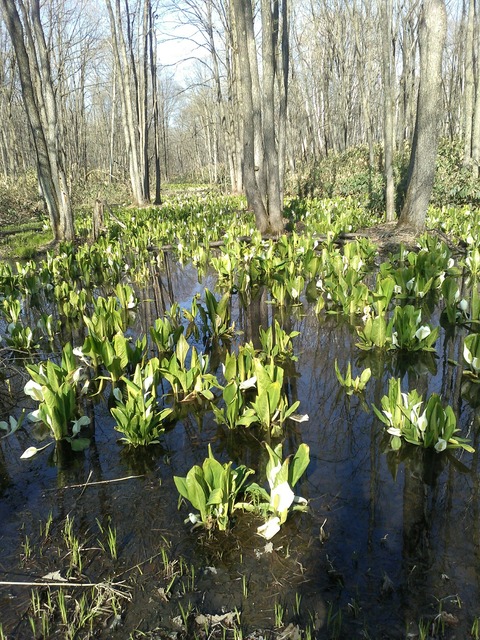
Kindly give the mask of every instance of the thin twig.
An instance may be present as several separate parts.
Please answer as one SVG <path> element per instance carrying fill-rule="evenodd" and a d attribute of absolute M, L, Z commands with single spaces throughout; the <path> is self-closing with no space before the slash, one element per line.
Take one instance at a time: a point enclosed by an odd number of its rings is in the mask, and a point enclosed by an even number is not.
<path fill-rule="evenodd" d="M 87 487 L 92 476 L 94 470 L 90 469 L 89 474 L 85 483 L 83 486 L 82 490 L 80 493 L 79 498 L 81 498 Z"/>
<path fill-rule="evenodd" d="M 145 474 L 129 476 L 121 478 L 117 478 L 109 480 L 98 481 L 89 483 L 89 480 L 91 476 L 91 471 L 85 483 L 70 485 L 60 488 L 63 489 L 81 488 L 85 489 L 87 486 L 90 487 L 96 485 L 104 484 L 108 484 L 133 479 L 144 477 Z M 46 491 L 57 491 L 59 488 L 54 488 L 53 489 L 49 489 Z"/>

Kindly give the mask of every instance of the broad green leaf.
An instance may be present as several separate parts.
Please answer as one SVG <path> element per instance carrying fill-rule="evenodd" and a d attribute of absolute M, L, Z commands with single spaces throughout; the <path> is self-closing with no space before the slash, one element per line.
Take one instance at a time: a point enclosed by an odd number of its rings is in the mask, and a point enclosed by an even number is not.
<path fill-rule="evenodd" d="M 224 501 L 224 494 L 222 489 L 220 488 L 215 488 L 210 494 L 208 498 L 208 500 L 206 504 L 209 506 L 222 504 Z"/>
<path fill-rule="evenodd" d="M 289 482 L 292 487 L 294 487 L 307 468 L 310 461 L 309 446 L 303 442 L 298 448 L 297 451 L 291 460 L 289 470 Z"/>

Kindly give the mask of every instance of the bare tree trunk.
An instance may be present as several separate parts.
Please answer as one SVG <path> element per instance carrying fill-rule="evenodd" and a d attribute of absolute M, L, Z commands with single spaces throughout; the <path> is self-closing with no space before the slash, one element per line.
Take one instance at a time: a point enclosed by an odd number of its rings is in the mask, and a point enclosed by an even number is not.
<path fill-rule="evenodd" d="M 141 44 L 141 58 L 138 94 L 139 127 L 140 135 L 141 156 L 142 156 L 141 168 L 143 176 L 143 195 L 146 202 L 150 200 L 149 151 L 148 150 L 149 143 L 148 110 L 148 43 L 149 21 L 149 14 L 150 0 L 144 0 L 143 13 L 143 22 Z"/>
<path fill-rule="evenodd" d="M 249 48 L 247 42 L 248 34 L 246 24 L 245 4 L 250 4 L 250 0 L 246 2 L 239 0 L 233 0 L 233 6 L 237 31 L 238 61 L 241 89 L 241 102 L 240 107 L 243 118 L 243 157 L 244 161 L 243 176 L 247 200 L 255 215 L 256 224 L 261 233 L 265 233 L 268 228 L 268 216 L 255 176 L 256 167 L 255 160 L 255 131 L 254 106 L 251 67 L 253 63 L 249 59 Z"/>
<path fill-rule="evenodd" d="M 141 125 L 139 118 L 138 102 L 139 98 L 138 87 L 138 81 L 135 66 L 132 70 L 132 61 L 133 51 L 130 39 L 130 61 L 121 19 L 120 0 L 115 0 L 115 15 L 112 7 L 111 0 L 105 0 L 110 20 L 114 56 L 118 74 L 125 140 L 129 161 L 130 180 L 135 203 L 140 206 L 144 205 L 146 201 L 144 173 L 140 162 L 142 151 L 139 134 Z M 128 10 L 127 13 L 127 36 L 129 36 L 130 28 Z M 132 97 L 132 86 L 136 92 Z"/>
<path fill-rule="evenodd" d="M 419 29 L 420 63 L 420 78 L 415 129 L 409 168 L 406 198 L 399 221 L 399 226 L 410 226 L 419 231 L 424 229 L 427 210 L 432 191 L 441 122 L 442 104 L 442 58 L 446 34 L 447 20 L 444 0 L 424 0 Z"/>
<path fill-rule="evenodd" d="M 465 76 L 464 99 L 464 165 L 470 165 L 472 160 L 472 140 L 474 101 L 474 57 L 476 53 L 474 50 L 474 28 L 475 6 L 475 0 L 469 0 L 466 31 L 465 38 L 466 42 L 465 59 Z"/>
<path fill-rule="evenodd" d="M 279 0 L 262 0 L 261 5 L 262 37 L 262 84 L 260 88 L 257 53 L 254 38 L 252 1 L 233 0 L 233 11 L 237 34 L 238 58 L 242 96 L 241 110 L 243 126 L 244 152 L 244 162 L 243 173 L 248 204 L 254 211 L 258 229 L 263 233 L 268 232 L 278 234 L 283 231 L 284 225 L 282 214 L 283 206 L 283 184 L 284 168 L 279 166 L 285 159 L 285 152 L 278 149 L 285 143 L 285 136 L 281 126 L 286 127 L 286 119 L 288 67 L 288 18 L 287 3 L 283 0 L 281 14 Z M 279 47 L 280 15 L 282 22 L 281 54 L 278 53 Z M 281 81 L 277 84 L 279 74 L 282 74 Z"/>
<path fill-rule="evenodd" d="M 115 128 L 116 114 L 116 90 L 117 84 L 116 80 L 117 70 L 117 66 L 115 63 L 113 66 L 112 93 L 111 105 L 110 124 L 109 156 L 109 183 L 111 183 L 113 179 L 114 155 Z"/>
<path fill-rule="evenodd" d="M 0 4 L 16 55 L 22 89 L 23 99 L 35 146 L 38 179 L 41 191 L 46 203 L 55 242 L 74 239 L 73 216 L 70 203 L 70 198 L 64 166 L 64 156 L 61 137 L 58 130 L 59 126 L 58 113 L 53 84 L 49 55 L 41 22 L 39 0 L 32 0 L 29 16 L 22 0 L 0 0 Z M 22 14 L 23 24 L 17 9 L 17 3 Z"/>
<path fill-rule="evenodd" d="M 382 63 L 384 87 L 384 160 L 386 219 L 389 222 L 395 220 L 395 190 L 393 168 L 394 136 L 394 75 L 393 71 L 394 67 L 394 62 L 392 53 L 393 39 L 392 29 L 393 15 L 393 0 L 386 0 L 380 5 L 384 8 L 382 12 Z"/>
<path fill-rule="evenodd" d="M 149 2 L 149 42 L 150 66 L 152 93 L 152 110 L 154 145 L 155 186 L 155 195 L 154 204 L 158 205 L 161 204 L 161 176 L 160 153 L 159 113 L 158 102 L 158 98 L 156 54 L 156 49 L 153 38 L 154 30 L 151 5 Z"/>
<path fill-rule="evenodd" d="M 268 37 L 270 33 L 275 38 L 278 34 L 278 21 L 274 28 L 271 6 L 271 0 L 262 0 L 262 30 L 263 76 L 263 130 L 264 152 L 267 170 L 267 183 L 266 187 L 268 214 L 272 227 L 283 229 L 282 214 L 281 188 L 280 184 L 278 151 L 277 142 L 275 138 L 275 80 L 276 62 L 275 58 L 276 48 L 276 43 L 274 39 Z"/>
<path fill-rule="evenodd" d="M 476 9 L 475 16 L 475 37 L 476 51 L 474 52 L 475 58 L 475 66 L 474 73 L 476 85 L 475 90 L 475 97 L 473 114 L 472 137 L 472 174 L 474 179 L 478 179 L 480 166 L 480 11 Z"/>

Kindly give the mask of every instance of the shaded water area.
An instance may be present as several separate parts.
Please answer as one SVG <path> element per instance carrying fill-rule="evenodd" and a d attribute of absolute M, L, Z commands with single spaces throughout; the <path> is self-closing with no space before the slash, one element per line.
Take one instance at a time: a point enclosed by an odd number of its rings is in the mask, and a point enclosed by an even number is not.
<path fill-rule="evenodd" d="M 232 318 L 240 334 L 235 341 L 257 341 L 259 326 L 269 326 L 276 315 L 287 330 L 301 332 L 293 341 L 298 360 L 287 367 L 286 378 L 290 401 L 300 400 L 300 412 L 309 414 L 309 422 L 287 424 L 283 453 L 293 453 L 301 442 L 309 444 L 311 462 L 295 492 L 310 500 L 307 513 L 293 513 L 270 544 L 256 534 L 259 519 L 239 512 L 231 531 L 208 533 L 185 522 L 190 509 L 184 505 L 179 509 L 173 475 L 185 476 L 192 465 L 203 462 L 210 442 L 217 458 L 253 467 L 259 483 L 267 461 L 262 434 L 255 430 L 229 431 L 216 425 L 212 413 L 188 414 L 162 437 L 162 445 L 133 449 L 119 443 L 107 402 L 103 396 L 91 406 L 95 434 L 90 447 L 80 454 L 49 447 L 28 461 L 18 459 L 32 441 L 26 429 L 2 441 L 0 452 L 0 581 L 30 582 L 59 570 L 61 576 L 71 564 L 71 545 L 66 544 L 65 523 L 70 520 L 81 544 L 81 580 L 86 583 L 108 580 L 123 586 L 130 599 L 119 599 L 118 610 L 94 636 L 107 638 L 208 636 L 188 624 L 182 630 L 173 619 L 234 613 L 247 635 L 278 637 L 289 622 L 319 638 L 395 638 L 418 637 L 421 620 L 435 624 L 436 637 L 467 638 L 480 611 L 480 490 L 478 470 L 478 435 L 480 426 L 474 393 L 461 378 L 462 332 L 441 332 L 436 354 L 416 354 L 408 359 L 360 351 L 355 345 L 357 335 L 350 324 L 337 315 L 317 314 L 306 304 L 281 311 L 260 292 L 245 307 L 237 295 L 232 296 Z M 425 397 L 436 391 L 454 408 L 462 434 L 469 437 L 477 453 L 389 452 L 382 425 L 368 406 L 379 405 L 391 375 L 401 376 L 404 390 L 416 388 Z M 168 284 L 165 279 L 137 295 L 143 300 L 137 319 L 136 330 L 141 333 L 175 301 L 188 308 L 193 295 L 216 285 L 212 276 L 199 283 L 195 269 L 171 267 Z M 31 588 L 12 584 L 0 586 L 0 621 L 8 638 L 34 638 L 26 613 L 31 604 Z M 356 396 L 347 397 L 335 377 L 334 360 L 344 372 L 350 360 L 356 372 L 369 366 L 373 373 L 363 403 Z M 107 530 L 116 530 L 117 559 L 108 554 Z M 13 384 L 23 385 L 27 379 L 17 378 Z M 84 630 L 76 637 L 91 637 Z"/>

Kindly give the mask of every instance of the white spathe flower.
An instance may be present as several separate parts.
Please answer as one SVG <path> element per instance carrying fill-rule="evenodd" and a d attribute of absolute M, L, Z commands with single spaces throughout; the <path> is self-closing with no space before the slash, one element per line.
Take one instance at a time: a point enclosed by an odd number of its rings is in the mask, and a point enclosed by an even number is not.
<path fill-rule="evenodd" d="M 83 375 L 82 374 L 83 369 L 82 367 L 78 367 L 73 373 L 72 375 L 72 379 L 75 384 L 77 384 L 83 379 Z"/>
<path fill-rule="evenodd" d="M 415 337 L 420 341 L 424 340 L 426 338 L 430 335 L 431 331 L 430 327 L 427 325 L 423 325 L 419 327 L 415 333 Z"/>
<path fill-rule="evenodd" d="M 424 402 L 419 402 L 413 406 L 410 415 L 410 421 L 421 431 L 422 435 L 425 431 L 428 423 L 425 411 L 420 416 L 420 409 L 423 403 Z"/>
<path fill-rule="evenodd" d="M 388 433 L 391 435 L 401 437 L 402 435 L 402 433 L 400 429 L 399 428 L 391 427 L 387 429 L 387 433 Z"/>
<path fill-rule="evenodd" d="M 466 345 L 464 345 L 463 354 L 463 356 L 465 360 L 468 364 L 472 364 L 473 359 L 473 355 Z"/>
<path fill-rule="evenodd" d="M 36 410 L 31 412 L 27 415 L 27 419 L 31 422 L 40 422 L 43 420 L 42 419 L 39 414 L 39 409 Z"/>
<path fill-rule="evenodd" d="M 464 313 L 467 313 L 469 305 L 467 300 L 466 299 L 462 299 L 458 304 L 459 309 Z"/>
<path fill-rule="evenodd" d="M 291 291 L 291 295 L 293 299 L 297 299 L 299 297 L 299 293 L 297 289 L 294 287 L 292 287 Z"/>
<path fill-rule="evenodd" d="M 249 378 L 240 383 L 239 388 L 241 390 L 245 390 L 253 388 L 256 386 L 257 380 L 256 376 L 253 376 Z"/>
<path fill-rule="evenodd" d="M 401 294 L 403 290 L 401 285 L 395 284 L 393 290 L 395 294 Z"/>
<path fill-rule="evenodd" d="M 38 453 L 38 449 L 36 447 L 32 446 L 30 447 L 29 447 L 24 451 L 20 457 L 20 459 L 28 459 L 32 457 Z"/>
<path fill-rule="evenodd" d="M 387 419 L 390 423 L 391 424 L 393 424 L 393 417 L 392 413 L 384 409 L 383 412 L 383 413 Z"/>
<path fill-rule="evenodd" d="M 406 287 L 408 291 L 412 290 L 414 286 L 415 282 L 415 278 L 413 278 L 406 282 Z"/>
<path fill-rule="evenodd" d="M 271 468 L 268 476 L 267 479 L 271 489 L 273 489 L 275 484 L 275 481 L 276 477 L 280 470 L 282 465 L 279 461 L 276 465 Z"/>
<path fill-rule="evenodd" d="M 427 417 L 426 416 L 426 412 L 425 412 L 418 418 L 417 422 L 417 426 L 418 428 L 422 433 L 423 434 L 424 433 L 428 425 Z"/>
<path fill-rule="evenodd" d="M 443 452 L 447 447 L 447 443 L 445 439 L 439 438 L 437 442 L 434 447 L 437 452 Z"/>
<path fill-rule="evenodd" d="M 392 344 L 394 347 L 398 347 L 399 346 L 398 339 L 398 331 L 397 333 L 396 331 L 392 333 L 391 341 L 392 339 Z"/>
<path fill-rule="evenodd" d="M 280 530 L 280 518 L 276 516 L 269 519 L 265 524 L 258 527 L 256 532 L 267 540 L 269 540 L 275 536 Z"/>
<path fill-rule="evenodd" d="M 149 390 L 152 386 L 153 385 L 154 377 L 155 376 L 151 375 L 145 378 L 143 382 L 143 388 L 145 392 L 148 392 Z"/>
<path fill-rule="evenodd" d="M 450 258 L 447 263 L 447 268 L 450 269 L 454 266 L 455 262 L 454 264 L 454 259 L 452 258 Z"/>
<path fill-rule="evenodd" d="M 270 504 L 276 512 L 281 513 L 287 512 L 293 502 L 295 496 L 288 482 L 286 481 L 271 489 Z"/>
<path fill-rule="evenodd" d="M 42 390 L 42 385 L 41 385 L 33 380 L 29 380 L 24 387 L 24 393 L 29 396 L 33 399 L 39 402 L 43 402 L 44 398 Z"/>
<path fill-rule="evenodd" d="M 371 314 L 371 309 L 370 305 L 366 305 L 363 309 L 363 313 L 362 320 L 364 323 L 370 318 Z"/>

